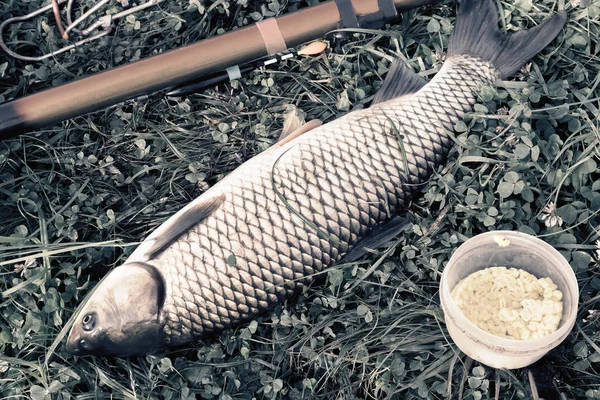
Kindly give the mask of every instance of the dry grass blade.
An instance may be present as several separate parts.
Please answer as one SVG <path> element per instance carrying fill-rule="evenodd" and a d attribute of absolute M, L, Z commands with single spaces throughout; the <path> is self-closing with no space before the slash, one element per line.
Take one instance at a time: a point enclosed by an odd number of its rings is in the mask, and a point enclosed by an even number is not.
<path fill-rule="evenodd" d="M 60 10 L 58 2 L 58 0 L 51 0 L 52 7 L 53 13 L 57 27 L 62 38 L 66 40 L 68 39 L 68 36 L 62 24 L 61 19 Z"/>

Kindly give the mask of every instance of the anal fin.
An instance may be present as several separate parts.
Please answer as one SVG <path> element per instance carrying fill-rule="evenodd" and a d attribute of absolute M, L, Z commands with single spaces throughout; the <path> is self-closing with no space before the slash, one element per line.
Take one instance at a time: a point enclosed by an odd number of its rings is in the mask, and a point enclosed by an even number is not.
<path fill-rule="evenodd" d="M 414 93 L 420 90 L 427 83 L 424 79 L 412 70 L 401 60 L 397 58 L 390 68 L 382 85 L 374 97 L 372 104 L 375 104 L 387 101 L 395 98 Z"/>
<path fill-rule="evenodd" d="M 392 239 L 400 234 L 400 233 L 410 221 L 407 217 L 396 216 L 388 221 L 374 228 L 343 257 L 340 261 L 340 263 L 346 263 L 355 261 L 371 250 L 375 249 L 388 242 Z"/>

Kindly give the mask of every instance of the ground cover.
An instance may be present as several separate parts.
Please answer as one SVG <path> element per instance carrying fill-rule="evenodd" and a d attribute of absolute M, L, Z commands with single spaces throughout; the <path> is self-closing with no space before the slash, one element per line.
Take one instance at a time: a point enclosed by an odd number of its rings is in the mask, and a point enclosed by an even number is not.
<path fill-rule="evenodd" d="M 600 282 L 597 245 L 600 202 L 598 107 L 600 74 L 599 39 L 600 6 L 589 1 L 497 1 L 503 12 L 501 24 L 510 30 L 531 27 L 561 6 L 569 12 L 568 25 L 554 42 L 515 76 L 496 88 L 482 88 L 476 109 L 455 126 L 456 147 L 408 209 L 414 222 L 386 248 L 359 261 L 328 269 L 310 289 L 250 323 L 174 353 L 126 359 L 77 358 L 67 354 L 60 339 L 70 315 L 97 281 L 130 254 L 135 245 L 163 221 L 241 163 L 274 143 L 292 106 L 306 114 L 306 119 L 329 119 L 368 105 L 392 59 L 400 56 L 426 78 L 432 77 L 442 64 L 455 15 L 455 4 L 449 1 L 403 14 L 401 22 L 384 30 L 353 33 L 323 56 L 288 60 L 276 68 L 178 100 L 156 95 L 130 101 L 0 144 L 0 397 L 41 399 L 96 398 L 180 399 L 289 398 L 351 399 L 356 398 L 531 398 L 526 371 L 496 371 L 468 359 L 449 341 L 437 295 L 441 272 L 454 249 L 472 235 L 494 229 L 513 229 L 537 235 L 558 248 L 576 271 L 581 292 L 580 311 L 572 335 L 531 370 L 540 382 L 554 380 L 568 398 L 600 398 Z M 166 3 L 121 21 L 111 37 L 42 63 L 19 63 L 0 53 L 0 102 L 161 52 L 274 15 L 289 12 L 315 2 L 188 1 Z M 27 46 L 35 41 L 46 48 L 60 42 L 52 18 L 7 29 L 5 40 Z M 10 1 L 0 4 L 0 19 L 28 13 L 42 2 L 35 0 L 27 2 Z"/>

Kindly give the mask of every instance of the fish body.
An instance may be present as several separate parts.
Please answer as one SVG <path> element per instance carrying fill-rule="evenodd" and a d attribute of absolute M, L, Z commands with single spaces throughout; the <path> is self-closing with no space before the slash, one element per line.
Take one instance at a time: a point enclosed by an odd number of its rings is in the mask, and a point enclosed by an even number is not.
<path fill-rule="evenodd" d="M 443 163 L 453 142 L 449 134 L 461 117 L 475 103 L 477 89 L 511 74 L 552 40 L 564 23 L 565 15 L 561 12 L 530 31 L 509 36 L 498 33 L 496 11 L 489 0 L 463 0 L 446 62 L 436 76 L 427 84 L 405 66 L 397 64 L 392 68 L 373 106 L 347 115 L 273 147 L 249 160 L 164 223 L 139 246 L 123 265 L 114 270 L 101 284 L 76 319 L 68 340 L 68 348 L 78 354 L 128 355 L 149 352 L 165 346 L 179 345 L 244 322 L 295 294 L 317 273 L 341 260 L 374 231 L 400 212 L 436 168 Z"/>
<path fill-rule="evenodd" d="M 468 57 L 459 57 L 447 64 L 431 83 L 414 95 L 381 103 L 363 111 L 352 113 L 311 131 L 283 146 L 274 148 L 248 161 L 198 199 L 199 204 L 206 198 L 224 195 L 221 205 L 201 223 L 190 229 L 152 260 L 148 260 L 145 245 L 132 255 L 132 261 L 145 262 L 159 269 L 166 283 L 166 294 L 163 308 L 166 338 L 169 344 L 179 344 L 205 334 L 223 330 L 270 308 L 296 293 L 310 280 L 312 275 L 337 262 L 376 226 L 386 221 L 405 207 L 413 194 L 444 159 L 453 142 L 447 133 L 475 101 L 475 88 L 495 82 L 496 72 L 491 66 Z M 402 136 L 406 165 L 403 160 L 400 141 Z M 476 76 L 467 80 L 464 76 Z"/>

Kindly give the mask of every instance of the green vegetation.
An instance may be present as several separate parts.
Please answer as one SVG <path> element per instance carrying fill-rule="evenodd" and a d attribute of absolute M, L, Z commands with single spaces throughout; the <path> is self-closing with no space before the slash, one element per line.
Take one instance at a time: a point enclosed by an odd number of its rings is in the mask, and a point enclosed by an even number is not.
<path fill-rule="evenodd" d="M 408 209 L 414 221 L 388 248 L 350 265 L 340 265 L 323 272 L 321 279 L 303 293 L 252 322 L 204 342 L 162 355 L 125 359 L 75 358 L 64 351 L 65 327 L 74 310 L 100 278 L 124 260 L 136 244 L 173 213 L 248 158 L 274 144 L 290 104 L 302 109 L 309 119 L 331 120 L 348 111 L 367 106 L 391 60 L 399 56 L 428 79 L 440 68 L 456 13 L 453 1 L 403 14 L 401 22 L 384 30 L 353 33 L 327 55 L 285 61 L 277 70 L 258 72 L 182 100 L 166 99 L 159 94 L 130 101 L 0 144 L 0 398 L 63 399 L 196 399 L 304 398 L 337 399 L 430 398 L 500 399 L 532 398 L 526 371 L 496 371 L 468 359 L 449 341 L 437 295 L 440 275 L 453 250 L 472 235 L 494 229 L 514 229 L 540 236 L 561 251 L 577 273 L 581 292 L 580 312 L 573 333 L 532 371 L 539 381 L 555 378 L 560 390 L 570 398 L 600 398 L 600 270 L 595 242 L 600 235 L 599 113 L 600 81 L 600 5 L 588 1 L 519 0 L 496 2 L 504 11 L 501 23 L 510 31 L 532 26 L 561 6 L 569 12 L 568 24 L 558 38 L 515 77 L 496 88 L 483 88 L 474 111 L 455 127 L 456 148 Z M 113 36 L 44 63 L 20 63 L 0 54 L 0 102 L 161 52 L 270 16 L 310 5 L 306 1 L 171 1 L 119 22 Z M 8 29 L 5 39 L 48 47 L 60 42 L 52 18 L 25 24 Z M 26 14 L 38 6 L 42 0 L 0 2 L 0 19 Z"/>

